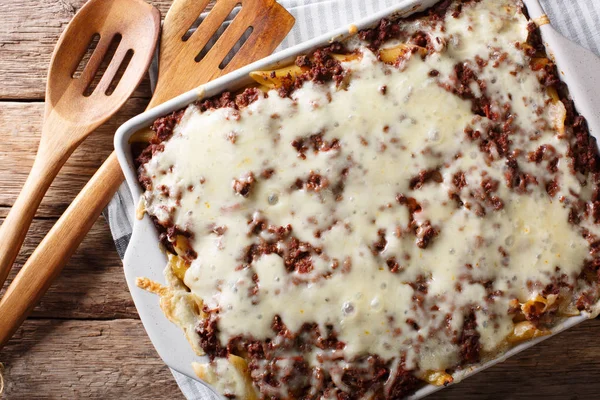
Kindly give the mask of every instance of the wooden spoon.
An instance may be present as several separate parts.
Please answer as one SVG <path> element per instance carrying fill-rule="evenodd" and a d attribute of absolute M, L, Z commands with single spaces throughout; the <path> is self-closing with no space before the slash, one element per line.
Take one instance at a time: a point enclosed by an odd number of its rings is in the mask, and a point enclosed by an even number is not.
<path fill-rule="evenodd" d="M 47 82 L 44 122 L 38 151 L 33 166 L 22 190 L 5 220 L 0 227 L 0 288 L 5 281 L 22 244 L 35 213 L 50 184 L 73 151 L 90 133 L 114 114 L 131 95 L 145 74 L 153 55 L 160 29 L 160 14 L 157 9 L 139 0 L 91 0 L 78 12 L 61 36 L 52 56 Z M 120 39 L 119 45 L 96 86 L 92 85 L 102 63 L 107 57 L 109 47 Z M 100 36 L 96 46 L 80 76 L 74 75 L 94 36 Z"/>
<path fill-rule="evenodd" d="M 175 0 L 164 21 L 160 47 L 159 74 L 156 90 L 147 108 L 151 108 L 228 72 L 269 55 L 285 37 L 294 23 L 294 18 L 274 0 L 219 0 L 196 31 L 184 42 L 183 37 L 208 4 L 210 0 Z M 114 151 L 87 184 L 46 236 L 23 267 L 0 301 L 0 348 L 6 343 L 40 299 L 81 242 L 124 179 Z M 198 56 L 230 12 L 237 4 L 241 4 L 240 12 L 203 58 L 197 62 Z M 224 68 L 220 68 L 225 57 L 251 26 L 252 32 L 240 49 Z"/>

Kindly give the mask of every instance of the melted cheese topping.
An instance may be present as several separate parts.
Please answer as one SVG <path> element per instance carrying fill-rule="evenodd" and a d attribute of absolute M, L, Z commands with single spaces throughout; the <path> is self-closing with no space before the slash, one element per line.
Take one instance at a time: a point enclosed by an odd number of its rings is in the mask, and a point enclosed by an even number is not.
<path fill-rule="evenodd" d="M 272 322 L 277 315 L 291 331 L 297 331 L 306 323 L 316 322 L 324 333 L 327 325 L 333 326 L 339 340 L 345 343 L 343 358 L 348 361 L 365 354 L 376 354 L 386 360 L 403 356 L 406 368 L 423 371 L 448 369 L 460 363 L 458 341 L 465 315 L 474 311 L 482 350 L 491 352 L 500 347 L 515 327 L 508 312 L 510 300 L 531 300 L 562 274 L 573 284 L 590 252 L 580 228 L 569 223 L 567 201 L 585 190 L 571 171 L 571 159 L 566 156 L 569 143 L 556 116 L 564 112 L 562 105 L 553 103 L 519 46 L 527 40 L 527 21 L 514 0 L 489 0 L 465 6 L 459 18 L 446 18 L 444 24 L 420 20 L 402 23 L 405 30 L 427 32 L 436 48 L 425 59 L 415 54 L 399 66 L 385 65 L 356 38 L 351 44 L 363 54 L 360 59 L 342 63 L 350 79 L 342 90 L 333 83 L 306 83 L 285 99 L 273 91 L 239 111 L 228 108 L 200 112 L 197 106 L 189 106 L 173 135 L 142 169 L 152 180 L 153 189 L 144 194 L 147 212 L 162 222 L 170 222 L 193 234 L 192 247 L 199 254 L 185 274 L 185 284 L 211 309 L 219 309 L 219 339 L 223 345 L 240 334 L 262 340 L 273 337 Z M 476 71 L 495 112 L 502 112 L 498 105 L 509 105 L 516 129 L 510 138 L 521 170 L 534 176 L 539 183 L 528 185 L 526 194 L 506 186 L 506 158 L 482 151 L 480 141 L 468 139 L 465 130 L 489 130 L 490 120 L 473 112 L 473 103 L 449 91 L 457 63 L 464 62 Z M 282 257 L 275 253 L 265 254 L 242 268 L 244 251 L 258 240 L 249 230 L 250 221 L 261 219 L 273 226 L 292 226 L 292 236 L 323 251 L 311 255 L 312 270 L 305 273 L 287 271 Z M 500 183 L 493 194 L 503 202 L 499 210 L 480 200 L 485 216 L 478 212 L 474 196 L 486 179 Z M 324 142 L 339 141 L 339 146 L 325 151 L 306 150 L 304 159 L 291 143 L 320 133 Z M 553 146 L 559 158 L 555 174 L 547 170 L 547 163 L 528 162 L 526 155 L 545 144 Z M 329 187 L 319 191 L 295 186 L 298 178 L 305 182 L 312 172 L 329 181 Z M 232 190 L 232 182 L 253 173 L 257 180 L 246 198 Z M 428 180 L 419 188 L 410 182 L 423 171 L 439 170 L 441 181 Z M 418 245 L 418 231 L 431 225 L 437 233 L 424 249 Z M 407 206 L 396 201 L 399 194 L 416 200 L 422 210 L 411 214 Z M 558 191 L 553 198 L 547 193 L 545 183 L 558 178 Z M 453 178 L 462 172 L 466 186 L 456 189 Z M 318 364 L 319 348 L 308 357 L 311 366 Z M 400 269 L 393 273 L 385 262 L 394 258 Z M 261 177 L 262 170 L 274 169 L 270 179 Z M 213 226 L 227 227 L 221 236 L 213 232 Z M 481 86 L 470 85 L 475 96 L 481 95 Z M 382 236 L 385 240 L 378 251 L 373 246 Z M 464 207 L 449 197 L 454 190 Z M 337 182 L 343 182 L 341 193 L 334 191 Z M 248 294 L 257 279 L 255 297 Z M 490 61 L 477 67 L 476 58 Z M 259 235 L 269 241 L 266 230 Z"/>

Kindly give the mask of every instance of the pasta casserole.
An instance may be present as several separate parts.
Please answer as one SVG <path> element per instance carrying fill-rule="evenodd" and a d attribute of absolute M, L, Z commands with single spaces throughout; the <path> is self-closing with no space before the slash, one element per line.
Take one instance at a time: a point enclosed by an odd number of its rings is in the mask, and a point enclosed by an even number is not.
<path fill-rule="evenodd" d="M 582 116 L 578 115 L 553 62 L 547 57 L 537 29 L 520 0 L 445 0 L 428 10 L 405 18 L 383 19 L 377 26 L 299 57 L 289 67 L 250 74 L 255 83 L 239 91 L 205 99 L 155 121 L 152 136 L 136 135 L 139 181 L 145 188 L 140 207 L 153 219 L 168 257 L 166 286 L 140 277 L 137 285 L 158 294 L 165 314 L 183 329 L 194 350 L 209 362 L 194 365 L 196 373 L 226 397 L 242 399 L 401 399 L 425 384 L 449 385 L 463 369 L 502 354 L 514 344 L 548 334 L 559 320 L 581 314 L 597 316 L 600 233 L 599 153 Z"/>

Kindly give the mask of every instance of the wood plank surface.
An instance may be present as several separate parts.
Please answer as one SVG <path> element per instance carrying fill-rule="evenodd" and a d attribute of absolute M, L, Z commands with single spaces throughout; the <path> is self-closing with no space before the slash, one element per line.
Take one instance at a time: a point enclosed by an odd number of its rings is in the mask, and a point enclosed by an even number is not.
<path fill-rule="evenodd" d="M 0 5 L 0 99 L 43 99 L 46 81 L 47 69 L 54 46 L 65 27 L 80 7 L 84 4 L 86 0 L 21 0 L 17 1 L 3 0 Z M 157 7 L 164 16 L 170 5 L 171 0 L 154 0 L 149 2 Z M 136 93 L 134 97 L 148 97 L 149 88 L 147 80 Z"/>
<path fill-rule="evenodd" d="M 32 166 L 40 136 L 44 106 L 43 102 L 26 103 L 24 102 L 0 102 L 0 138 L 2 139 L 0 147 L 0 203 L 0 217 L 4 217 L 15 200 L 23 185 Z M 87 138 L 66 163 L 46 195 L 37 213 L 37 217 L 59 217 L 76 195 L 106 158 L 113 150 L 113 137 L 118 127 L 126 121 L 144 110 L 148 100 L 139 98 L 129 100 L 119 112 Z"/>
<path fill-rule="evenodd" d="M 32 315 L 37 318 L 90 319 L 139 318 L 125 282 L 122 264 L 116 252 L 107 223 L 104 218 L 100 218 L 85 239 L 61 274 L 35 309 Z M 27 259 L 36 246 L 53 224 L 54 220 L 41 220 L 35 220 L 8 280 L 10 282 Z M 0 290 L 1 296 L 5 290 Z"/>
<path fill-rule="evenodd" d="M 28 320 L 19 330 L 13 339 L 2 352 L 2 361 L 5 365 L 4 377 L 5 381 L 4 399 L 56 399 L 60 398 L 145 399 L 184 399 L 168 369 L 157 356 L 139 320 L 122 319 L 109 321 L 40 320 Z"/>
<path fill-rule="evenodd" d="M 503 399 L 507 400 L 526 399 L 564 399 L 579 400 L 600 398 L 600 381 L 596 378 L 600 373 L 600 340 L 597 333 L 600 329 L 600 319 L 587 321 L 572 329 L 547 340 L 492 368 L 469 378 L 457 385 L 443 390 L 431 397 L 431 400 L 459 400 L 463 399 L 482 400 Z"/>

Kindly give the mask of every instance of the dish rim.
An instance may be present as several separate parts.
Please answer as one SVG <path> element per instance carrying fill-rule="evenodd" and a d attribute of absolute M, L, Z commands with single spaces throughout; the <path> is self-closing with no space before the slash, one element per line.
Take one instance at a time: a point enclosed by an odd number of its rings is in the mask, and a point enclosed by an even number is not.
<path fill-rule="evenodd" d="M 236 90 L 253 81 L 247 76 L 252 71 L 281 67 L 293 61 L 297 55 L 302 55 L 337 40 L 342 40 L 352 35 L 354 28 L 362 29 L 370 27 L 383 18 L 407 16 L 436 4 L 440 0 L 402 0 L 397 4 L 351 24 L 279 52 L 194 89 L 137 116 L 124 123 L 116 132 L 114 140 L 115 150 L 129 188 L 136 204 L 143 192 L 138 180 L 131 152 L 130 137 L 139 130 L 152 124 L 155 119 L 182 108 L 200 99 L 210 97 L 226 90 Z M 206 361 L 208 357 L 195 355 L 182 330 L 167 319 L 160 308 L 157 296 L 136 287 L 136 277 L 144 276 L 156 281 L 164 282 L 163 272 L 168 258 L 159 248 L 158 233 L 148 215 L 144 215 L 143 219 L 134 221 L 133 232 L 123 262 L 127 284 L 145 329 L 159 355 L 169 367 L 201 383 L 215 394 L 221 397 L 211 386 L 197 377 L 190 363 Z M 561 73 L 561 77 L 567 84 L 577 108 L 586 118 L 592 134 L 600 132 L 600 108 L 592 103 L 590 94 L 600 88 L 599 80 L 590 90 L 590 85 L 580 79 L 581 69 L 574 66 L 572 53 L 581 49 L 578 45 L 568 42 L 549 25 L 540 27 L 548 54 L 555 59 Z M 507 359 L 588 319 L 586 315 L 564 319 L 552 329 L 552 334 L 522 343 L 482 364 L 469 367 L 455 375 L 456 383 Z M 544 13 L 538 0 L 523 0 L 532 19 L 540 18 Z M 431 385 L 426 385 L 406 399 L 416 400 L 423 398 L 443 388 Z"/>

